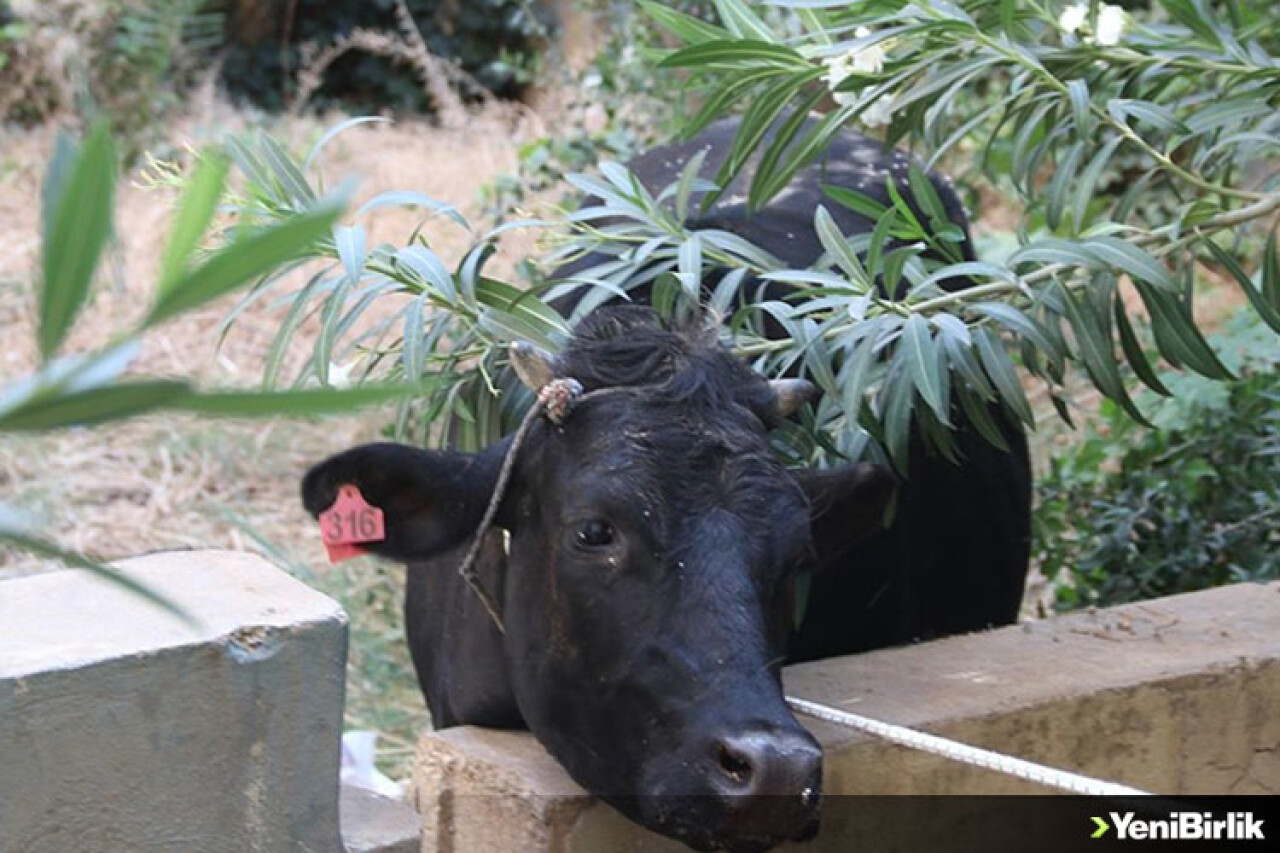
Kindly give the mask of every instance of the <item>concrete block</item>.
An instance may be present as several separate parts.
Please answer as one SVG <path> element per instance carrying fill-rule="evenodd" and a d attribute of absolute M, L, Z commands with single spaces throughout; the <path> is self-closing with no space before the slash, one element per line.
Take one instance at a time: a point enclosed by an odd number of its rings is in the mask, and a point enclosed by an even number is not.
<path fill-rule="evenodd" d="M 160 554 L 121 562 L 122 571 L 181 603 L 198 621 L 194 627 L 83 571 L 66 571 L 0 582 L 0 853 L 56 853 L 308 851 L 340 851 L 338 783 L 346 637 L 346 617 L 335 603 L 251 554 L 195 550 Z"/>
<path fill-rule="evenodd" d="M 1280 584 L 1238 585 L 917 645 L 789 667 L 783 677 L 790 694 L 882 720 L 910 726 L 1024 758 L 1166 794 L 1280 793 L 1280 719 L 1273 711 L 1280 703 Z M 424 817 L 423 853 L 502 853 L 515 849 L 537 853 L 681 851 L 687 848 L 641 829 L 583 792 L 529 734 L 460 728 L 425 735 L 420 744 L 415 776 L 417 804 Z M 888 744 L 852 730 L 801 717 L 825 748 L 824 787 L 828 795 L 1048 793 L 1035 785 Z M 924 837 L 926 821 L 914 821 L 882 804 L 869 809 L 828 809 L 820 835 L 812 844 L 788 849 L 820 853 L 857 849 L 873 837 L 879 850 L 945 849 L 949 839 Z M 937 801 L 915 800 L 921 809 L 937 809 Z"/>
<path fill-rule="evenodd" d="M 415 853 L 419 849 L 423 821 L 412 807 L 401 801 L 388 798 L 362 788 L 345 784 L 341 786 L 340 807 L 342 835 L 346 853 Z"/>

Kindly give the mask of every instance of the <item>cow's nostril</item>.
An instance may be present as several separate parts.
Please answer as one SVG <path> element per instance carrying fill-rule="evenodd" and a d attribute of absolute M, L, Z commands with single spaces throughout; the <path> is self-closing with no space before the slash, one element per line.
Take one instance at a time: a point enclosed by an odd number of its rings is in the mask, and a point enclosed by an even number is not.
<path fill-rule="evenodd" d="M 720 768 L 726 776 L 736 784 L 745 786 L 750 783 L 754 770 L 751 760 L 741 752 L 721 741 L 717 750 L 717 760 Z"/>

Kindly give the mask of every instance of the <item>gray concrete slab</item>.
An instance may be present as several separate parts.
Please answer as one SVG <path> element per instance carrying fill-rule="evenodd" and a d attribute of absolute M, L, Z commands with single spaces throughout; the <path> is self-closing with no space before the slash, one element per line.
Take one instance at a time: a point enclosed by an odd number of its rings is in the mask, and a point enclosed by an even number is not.
<path fill-rule="evenodd" d="M 119 563 L 124 572 L 181 603 L 199 622 L 192 626 L 83 571 L 58 572 L 0 582 L 0 850 L 4 853 L 118 853 L 122 851 L 317 851 L 339 851 L 338 766 L 344 688 L 346 617 L 335 603 L 255 556 L 231 551 L 166 552 Z"/>

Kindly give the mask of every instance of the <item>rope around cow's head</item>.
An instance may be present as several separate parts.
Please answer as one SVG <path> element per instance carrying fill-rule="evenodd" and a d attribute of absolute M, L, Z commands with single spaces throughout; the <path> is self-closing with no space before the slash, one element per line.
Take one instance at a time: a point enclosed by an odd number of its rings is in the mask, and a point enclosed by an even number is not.
<path fill-rule="evenodd" d="M 506 491 L 520 449 L 532 425 L 541 414 L 554 424 L 561 425 L 581 401 L 620 389 L 601 389 L 585 394 L 582 384 L 572 378 L 564 377 L 547 379 L 537 391 L 535 402 L 520 424 L 505 455 L 493 493 L 467 553 L 459 567 L 460 576 L 477 597 L 500 633 L 505 634 L 505 625 L 498 603 L 484 586 L 475 570 L 475 563 Z"/>

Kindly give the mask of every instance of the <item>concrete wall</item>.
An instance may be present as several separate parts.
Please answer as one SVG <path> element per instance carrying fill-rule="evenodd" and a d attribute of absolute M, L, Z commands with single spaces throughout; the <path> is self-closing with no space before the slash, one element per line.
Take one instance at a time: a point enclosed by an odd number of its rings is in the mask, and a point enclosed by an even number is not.
<path fill-rule="evenodd" d="M 1003 752 L 1162 793 L 1280 793 L 1280 625 L 1280 583 L 1228 587 L 930 643 L 788 668 L 784 677 L 790 694 L 883 720 L 916 727 Z M 428 735 L 421 740 L 416 773 L 416 801 L 424 819 L 423 853 L 502 853 L 515 849 L 539 853 L 590 853 L 594 851 L 682 851 L 687 848 L 638 828 L 583 792 L 528 734 L 458 728 Z M 826 748 L 825 788 L 828 795 L 1044 793 L 1034 785 L 898 747 L 846 729 L 800 717 Z M 875 849 L 953 849 L 946 838 L 930 838 L 898 812 L 877 824 L 874 814 L 829 810 L 815 843 L 794 849 L 822 853 L 863 848 L 868 837 L 876 839 Z"/>
<path fill-rule="evenodd" d="M 174 552 L 125 561 L 122 570 L 178 601 L 199 620 L 194 628 L 83 571 L 58 572 L 0 583 L 0 852 L 5 853 L 119 853 L 123 851 L 315 851 L 340 851 L 338 768 L 344 685 L 346 619 L 339 606 L 252 555 L 226 552 Z"/>

